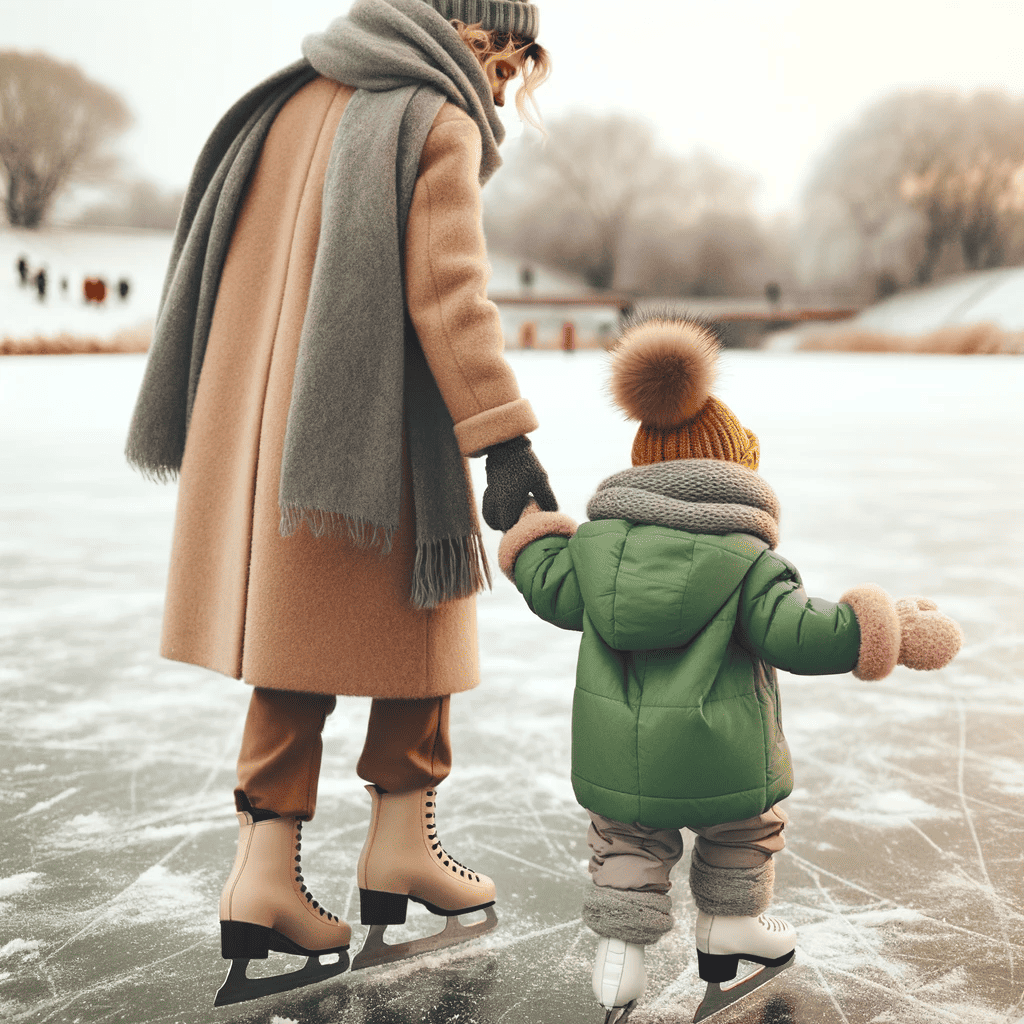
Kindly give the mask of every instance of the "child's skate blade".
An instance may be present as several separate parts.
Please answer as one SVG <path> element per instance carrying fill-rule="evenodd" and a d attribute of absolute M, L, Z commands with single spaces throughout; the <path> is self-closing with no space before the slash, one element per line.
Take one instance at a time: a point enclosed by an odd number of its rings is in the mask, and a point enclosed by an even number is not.
<path fill-rule="evenodd" d="M 387 925 L 371 925 L 363 946 L 352 962 L 353 971 L 405 959 L 458 944 L 487 933 L 497 926 L 498 920 L 493 905 L 482 908 L 485 915 L 484 920 L 463 926 L 456 915 L 448 916 L 445 928 L 433 935 L 404 942 L 390 944 L 384 941 L 384 935 Z"/>
<path fill-rule="evenodd" d="M 634 999 L 623 1006 L 607 1009 L 604 1024 L 625 1024 L 628 1018 L 637 1004 L 637 1000 Z"/>
<path fill-rule="evenodd" d="M 277 975 L 261 978 L 249 978 L 246 973 L 249 962 L 248 958 L 237 958 L 233 960 L 226 979 L 216 994 L 214 1007 L 248 1001 L 279 993 L 290 991 L 324 981 L 344 972 L 349 967 L 349 957 L 347 951 L 339 951 L 337 962 L 321 963 L 317 954 L 309 956 L 302 968 Z"/>
<path fill-rule="evenodd" d="M 714 981 L 708 981 L 704 998 L 698 1007 L 693 1020 L 693 1024 L 703 1021 L 759 989 L 783 971 L 792 966 L 795 961 L 795 951 L 778 962 L 762 966 L 737 982 L 726 986 Z"/>

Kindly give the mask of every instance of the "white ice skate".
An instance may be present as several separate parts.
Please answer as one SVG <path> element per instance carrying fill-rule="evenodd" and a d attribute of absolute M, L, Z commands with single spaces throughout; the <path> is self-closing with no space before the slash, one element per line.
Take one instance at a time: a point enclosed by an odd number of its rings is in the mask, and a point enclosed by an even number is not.
<path fill-rule="evenodd" d="M 222 956 L 233 961 L 227 977 L 216 996 L 214 1006 L 236 1003 L 299 988 L 338 975 L 347 968 L 351 930 L 348 924 L 322 907 L 305 885 L 301 867 L 302 821 L 259 811 L 238 812 L 240 829 L 235 863 L 221 894 L 220 909 Z M 265 959 L 271 950 L 308 958 L 301 969 L 270 977 L 249 979 L 246 972 L 250 959 Z M 337 954 L 336 962 L 320 963 L 320 956 Z"/>
<path fill-rule="evenodd" d="M 784 920 L 764 914 L 754 917 L 711 915 L 699 910 L 696 925 L 696 939 L 699 975 L 707 984 L 706 993 L 693 1019 L 695 1023 L 704 1020 L 759 988 L 793 964 L 797 934 L 795 929 Z M 732 985 L 722 985 L 736 977 L 740 959 L 761 965 L 759 969 Z"/>
<path fill-rule="evenodd" d="M 372 801 L 371 824 L 358 862 L 361 922 L 371 928 L 351 967 L 355 970 L 406 958 L 460 943 L 488 932 L 498 924 L 494 909 L 495 887 L 491 879 L 459 863 L 444 850 L 438 835 L 436 820 L 436 789 L 425 789 L 404 793 L 382 793 L 373 785 L 366 786 Z M 393 945 L 383 941 L 387 925 L 405 924 L 408 900 L 418 902 L 434 914 L 448 918 L 446 927 L 433 935 Z M 486 919 L 464 926 L 458 916 L 483 910 Z"/>
<path fill-rule="evenodd" d="M 593 978 L 593 991 L 598 1001 L 606 1011 L 605 1024 L 624 1024 L 646 988 L 646 976 L 643 945 L 601 936 L 598 943 Z"/>

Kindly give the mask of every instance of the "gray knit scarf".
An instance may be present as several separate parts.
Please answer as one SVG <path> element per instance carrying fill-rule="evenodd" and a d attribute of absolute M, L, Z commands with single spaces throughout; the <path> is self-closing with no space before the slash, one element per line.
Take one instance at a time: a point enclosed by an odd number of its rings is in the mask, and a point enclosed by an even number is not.
<path fill-rule="evenodd" d="M 738 532 L 753 534 L 774 549 L 779 537 L 779 503 L 774 491 L 758 474 L 736 463 L 709 459 L 683 459 L 656 463 L 622 471 L 604 480 L 586 507 L 590 520 L 619 518 L 647 524 L 667 526 L 689 532 L 717 535 Z"/>
<path fill-rule="evenodd" d="M 359 545 L 379 544 L 386 555 L 399 524 L 403 421 L 408 445 L 416 520 L 416 556 L 410 600 L 421 609 L 475 593 L 489 577 L 468 478 L 449 415 L 405 310 L 403 274 L 404 233 L 423 145 L 442 103 L 449 100 L 471 115 L 482 134 L 481 185 L 501 163 L 496 150 L 504 135 L 485 74 L 475 56 L 441 16 L 421 0 L 356 0 L 349 14 L 303 42 L 304 58 L 268 79 L 237 102 L 215 128 L 196 165 L 177 228 L 149 359 L 125 449 L 130 461 L 152 478 L 171 479 L 179 472 L 221 274 L 238 211 L 274 118 L 288 98 L 319 74 L 357 89 L 340 121 L 327 168 L 320 235 L 296 366 L 280 480 L 281 533 L 287 537 L 305 523 L 316 536 L 345 532 Z"/>

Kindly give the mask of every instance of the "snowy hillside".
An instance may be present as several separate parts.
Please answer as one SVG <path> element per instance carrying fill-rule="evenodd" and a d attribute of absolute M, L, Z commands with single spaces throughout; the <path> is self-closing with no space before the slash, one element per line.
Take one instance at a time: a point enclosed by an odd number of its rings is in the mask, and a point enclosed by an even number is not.
<path fill-rule="evenodd" d="M 853 331 L 878 332 L 898 336 L 919 337 L 941 329 L 990 323 L 1003 330 L 1011 332 L 1024 330 L 1024 268 L 1014 267 L 972 273 L 934 285 L 897 294 L 862 310 L 860 314 L 831 328 L 817 324 L 774 333 L 766 346 L 775 351 L 792 351 L 811 335 L 825 336 Z"/>
<path fill-rule="evenodd" d="M 1001 268 L 967 275 L 943 283 L 894 296 L 863 311 L 854 321 L 859 327 L 904 333 L 924 333 L 941 327 L 986 322 L 992 322 L 1007 330 L 1024 330 L 1024 268 Z"/>

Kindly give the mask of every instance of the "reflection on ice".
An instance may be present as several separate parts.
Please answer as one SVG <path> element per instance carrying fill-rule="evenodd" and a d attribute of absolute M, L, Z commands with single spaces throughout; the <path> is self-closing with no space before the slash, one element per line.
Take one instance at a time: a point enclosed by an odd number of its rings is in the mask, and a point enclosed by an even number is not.
<path fill-rule="evenodd" d="M 498 883 L 500 928 L 469 945 L 397 965 L 344 975 L 316 989 L 214 1012 L 210 1004 L 227 968 L 218 950 L 217 901 L 236 837 L 230 794 L 248 692 L 243 685 L 156 657 L 174 489 L 148 484 L 128 471 L 119 452 L 143 362 L 137 356 L 4 359 L 0 369 L 0 723 L 0 815 L 0 1016 L 17 1021 L 258 1021 L 262 1024 L 432 1021 L 600 1024 L 589 981 L 595 938 L 578 921 L 587 860 L 584 821 L 568 783 L 568 722 L 577 638 L 535 620 L 503 578 L 478 603 L 485 684 L 453 701 L 454 772 L 445 786 L 445 842 Z M 1024 915 L 1020 837 L 1024 828 L 1024 470 L 1018 453 L 1024 430 L 1024 360 L 727 353 L 721 396 L 762 438 L 762 468 L 783 506 L 781 552 L 799 566 L 811 593 L 833 599 L 849 586 L 872 579 L 895 595 L 927 593 L 964 625 L 968 645 L 950 668 L 924 677 L 902 668 L 879 684 L 848 677 L 782 679 L 784 717 L 797 774 L 787 851 L 778 858 L 775 908 L 801 931 L 796 966 L 723 1020 L 1007 1024 L 1024 1015 Z M 600 353 L 512 353 L 512 362 L 543 426 L 534 439 L 565 511 L 579 519 L 596 482 L 627 464 L 632 431 L 605 402 Z M 362 939 L 354 870 L 370 806 L 354 770 L 369 707 L 366 701 L 344 698 L 327 724 L 319 813 L 304 835 L 304 867 L 312 887 L 355 924 L 355 950 Z M 648 953 L 649 990 L 633 1017 L 637 1024 L 689 1020 L 703 993 L 693 953 L 694 908 L 677 869 L 676 927 Z M 410 915 L 409 937 L 437 929 L 425 916 Z M 486 537 L 493 562 L 498 537 Z"/>

